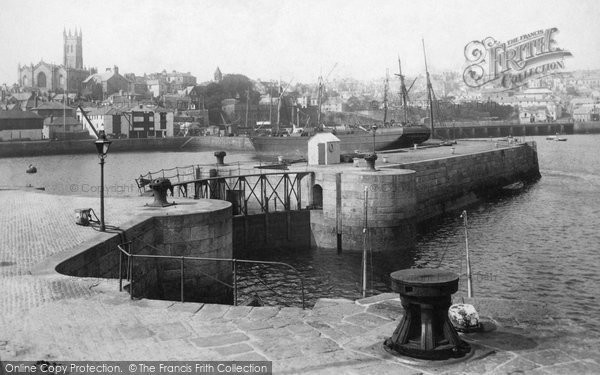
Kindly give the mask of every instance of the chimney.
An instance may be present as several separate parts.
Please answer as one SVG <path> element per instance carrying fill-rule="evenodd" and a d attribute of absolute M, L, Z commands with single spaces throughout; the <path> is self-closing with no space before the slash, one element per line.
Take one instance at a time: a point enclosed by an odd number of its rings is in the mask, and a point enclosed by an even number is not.
<path fill-rule="evenodd" d="M 114 74 L 119 74 L 119 71 L 118 66 L 115 65 L 113 70 Z"/>
<path fill-rule="evenodd" d="M 106 72 L 107 72 L 111 71 L 111 68 L 106 68 Z"/>

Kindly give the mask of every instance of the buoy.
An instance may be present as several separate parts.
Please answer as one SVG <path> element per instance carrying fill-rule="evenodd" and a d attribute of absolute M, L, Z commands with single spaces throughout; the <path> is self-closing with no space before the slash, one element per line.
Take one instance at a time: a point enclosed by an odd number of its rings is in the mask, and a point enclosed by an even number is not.
<path fill-rule="evenodd" d="M 26 171 L 26 173 L 32 174 L 37 173 L 37 168 L 31 164 L 30 164 Z"/>

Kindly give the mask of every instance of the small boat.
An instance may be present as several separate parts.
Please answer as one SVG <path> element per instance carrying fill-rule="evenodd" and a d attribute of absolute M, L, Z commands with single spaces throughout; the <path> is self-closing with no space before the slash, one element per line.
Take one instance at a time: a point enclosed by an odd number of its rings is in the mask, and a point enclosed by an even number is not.
<path fill-rule="evenodd" d="M 30 174 L 34 174 L 37 173 L 37 168 L 31 164 L 30 164 L 26 171 L 26 173 Z"/>
<path fill-rule="evenodd" d="M 567 138 L 561 137 L 558 136 L 558 135 L 554 135 L 552 136 L 548 136 L 547 135 L 546 140 L 557 141 L 567 141 Z"/>
<path fill-rule="evenodd" d="M 518 191 L 522 190 L 525 186 L 525 185 L 522 181 L 518 181 L 502 187 L 503 190 L 508 191 Z"/>
<path fill-rule="evenodd" d="M 254 166 L 254 168 L 259 169 L 271 169 L 288 170 L 288 164 L 284 163 L 275 163 L 271 164 L 268 164 L 256 166 Z"/>

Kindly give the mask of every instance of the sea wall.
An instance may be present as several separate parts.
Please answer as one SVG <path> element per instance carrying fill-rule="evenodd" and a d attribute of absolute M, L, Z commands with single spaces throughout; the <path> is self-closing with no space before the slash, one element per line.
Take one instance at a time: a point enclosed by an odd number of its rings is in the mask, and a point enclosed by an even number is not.
<path fill-rule="evenodd" d="M 306 248 L 310 246 L 311 233 L 310 229 L 311 211 L 307 210 L 302 210 L 298 211 L 276 212 L 251 215 L 246 216 L 238 215 L 233 217 L 233 253 L 235 258 L 248 258 L 248 252 L 256 249 L 269 248 L 295 248 L 299 247 Z"/>
<path fill-rule="evenodd" d="M 67 154 L 88 154 L 97 152 L 92 138 L 87 140 L 41 141 L 0 142 L 0 157 L 14 157 Z M 179 151 L 181 146 L 188 138 L 146 138 L 144 139 L 113 139 L 110 148 L 110 152 L 155 151 Z"/>
<path fill-rule="evenodd" d="M 186 204 L 162 208 L 139 207 L 139 212 L 144 212 L 122 226 L 122 231 L 104 240 L 95 239 L 81 245 L 74 255 L 58 264 L 55 269 L 59 273 L 72 276 L 87 277 L 118 278 L 120 261 L 122 265 L 123 278 L 127 276 L 127 256 L 121 256 L 117 246 L 123 244 L 125 250 L 137 256 L 131 258 L 133 273 L 133 283 L 123 280 L 126 287 L 135 298 L 145 298 L 175 300 L 181 300 L 182 279 L 185 301 L 212 303 L 232 303 L 232 290 L 224 284 L 232 284 L 231 262 L 224 261 L 188 260 L 182 263 L 182 257 L 194 257 L 231 259 L 233 232 L 232 225 L 231 204 L 225 201 L 204 199 Z M 141 257 L 141 255 L 170 256 L 175 259 Z"/>
<path fill-rule="evenodd" d="M 496 149 L 415 162 L 396 164 L 384 167 L 380 165 L 378 172 L 319 169 L 315 174 L 312 187 L 311 235 L 314 246 L 341 251 L 361 251 L 363 247 L 365 219 L 365 206 L 364 191 L 367 190 L 366 222 L 374 251 L 392 251 L 411 246 L 414 242 L 417 226 L 446 213 L 460 209 L 476 202 L 484 195 L 518 181 L 536 180 L 540 177 L 536 146 L 535 141 Z"/>
<path fill-rule="evenodd" d="M 600 133 L 600 121 L 588 121 L 584 122 L 575 122 L 574 125 L 574 133 L 577 134 L 595 134 Z"/>
<path fill-rule="evenodd" d="M 322 209 L 311 212 L 311 228 L 313 245 L 322 248 L 342 250 L 363 250 L 365 219 L 367 219 L 369 234 L 375 251 L 389 251 L 412 246 L 415 235 L 414 219 L 416 202 L 414 172 L 409 170 L 389 169 L 376 171 L 363 170 L 359 171 L 351 170 L 333 174 L 328 172 L 316 173 L 314 181 L 322 193 L 322 201 L 315 204 Z M 368 201 L 365 207 L 365 193 Z"/>
<path fill-rule="evenodd" d="M 204 149 L 218 149 L 234 151 L 244 151 L 253 152 L 254 148 L 248 137 L 237 136 L 233 137 L 203 136 L 196 136 L 189 139 L 183 147 L 184 150 L 195 149 L 193 150 Z"/>
<path fill-rule="evenodd" d="M 477 200 L 478 195 L 521 180 L 532 180 L 540 177 L 537 150 L 535 142 L 528 142 L 523 144 L 506 148 L 463 155 L 457 155 L 436 159 L 396 165 L 392 167 L 406 169 L 415 171 L 416 205 L 416 213 L 415 218 L 417 222 L 422 222 L 463 207 Z"/>
<path fill-rule="evenodd" d="M 201 137 L 186 137 L 152 138 L 111 139 L 110 152 L 157 151 L 190 151 L 220 149 L 218 150 L 243 151 L 253 152 L 254 148 L 248 137 L 226 137 L 205 136 Z M 47 155 L 74 154 L 82 154 L 97 153 L 92 139 L 76 140 L 52 141 L 48 140 L 38 141 L 26 141 L 0 142 L 0 157 L 17 157 Z"/>

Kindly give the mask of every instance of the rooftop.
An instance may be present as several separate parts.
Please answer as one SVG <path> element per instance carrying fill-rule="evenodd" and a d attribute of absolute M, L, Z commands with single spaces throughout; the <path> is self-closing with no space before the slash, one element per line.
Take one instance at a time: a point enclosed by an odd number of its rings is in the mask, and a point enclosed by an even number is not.
<path fill-rule="evenodd" d="M 8 111 L 0 110 L 0 119 L 34 119 L 32 118 L 38 119 L 42 119 L 42 117 L 41 117 L 35 113 L 27 111 L 18 111 L 20 110 L 12 111 Z"/>

